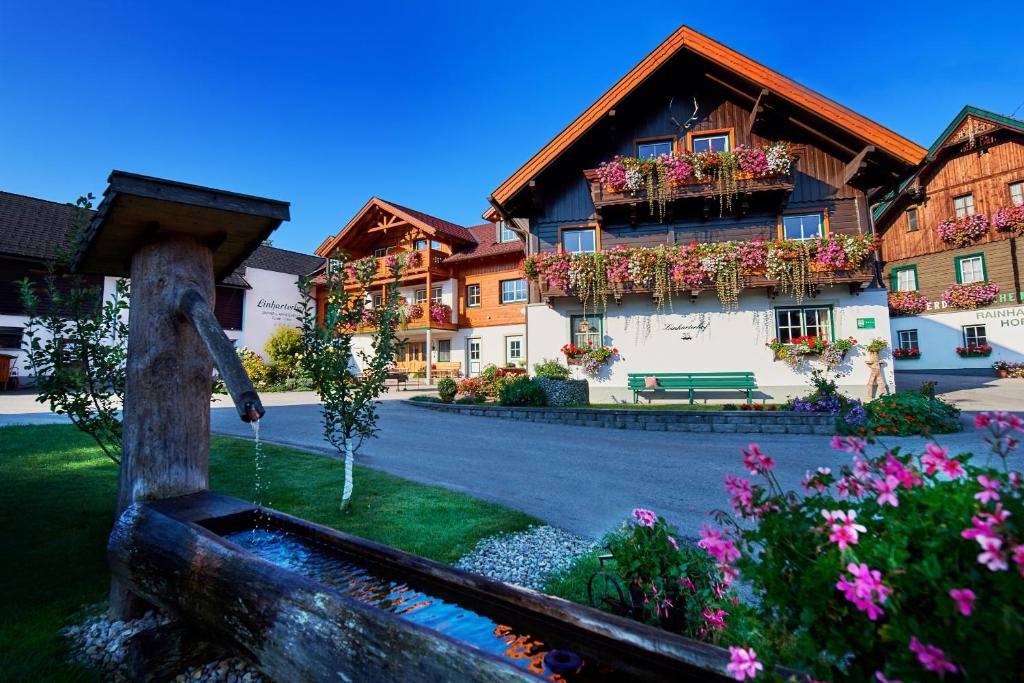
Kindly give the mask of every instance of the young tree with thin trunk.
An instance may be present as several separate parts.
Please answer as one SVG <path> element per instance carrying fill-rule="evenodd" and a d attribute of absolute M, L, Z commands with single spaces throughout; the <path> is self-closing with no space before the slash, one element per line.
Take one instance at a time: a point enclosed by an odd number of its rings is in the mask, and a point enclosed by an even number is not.
<path fill-rule="evenodd" d="M 328 261 L 321 286 L 323 305 L 320 311 L 313 295 L 316 286 L 312 277 L 301 277 L 298 284 L 304 296 L 299 308 L 303 346 L 302 363 L 320 397 L 324 437 L 344 457 L 344 481 L 341 510 L 348 511 L 353 489 L 353 459 L 363 441 L 377 434 L 377 400 L 386 389 L 385 380 L 394 360 L 397 342 L 396 331 L 402 323 L 397 288 L 405 262 L 402 255 L 387 256 L 384 262 L 388 277 L 382 304 L 372 307 L 370 287 L 377 273 L 377 259 L 371 257 L 351 261 L 339 254 Z M 352 343 L 360 327 L 374 329 L 370 351 L 357 351 Z"/>

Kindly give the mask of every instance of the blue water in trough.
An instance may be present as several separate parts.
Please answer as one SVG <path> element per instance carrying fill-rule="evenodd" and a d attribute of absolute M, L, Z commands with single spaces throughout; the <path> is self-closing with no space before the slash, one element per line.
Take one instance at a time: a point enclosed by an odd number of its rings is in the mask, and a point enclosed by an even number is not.
<path fill-rule="evenodd" d="M 308 541 L 284 531 L 257 528 L 224 533 L 223 537 L 259 557 L 277 565 L 306 576 L 363 603 L 382 609 L 499 657 L 512 664 L 554 681 L 573 681 L 592 680 L 597 671 L 584 669 L 578 673 L 559 675 L 545 663 L 545 656 L 554 648 L 529 634 L 520 632 L 469 609 L 417 590 L 404 583 L 380 577 L 340 557 L 314 542 Z"/>

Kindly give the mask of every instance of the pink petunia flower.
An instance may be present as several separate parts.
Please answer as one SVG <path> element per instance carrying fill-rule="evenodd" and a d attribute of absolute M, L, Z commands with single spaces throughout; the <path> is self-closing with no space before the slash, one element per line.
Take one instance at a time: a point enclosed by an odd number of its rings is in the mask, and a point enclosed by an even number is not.
<path fill-rule="evenodd" d="M 997 490 L 1000 488 L 1001 484 L 1000 480 L 992 479 L 984 475 L 979 475 L 976 480 L 982 485 L 983 489 L 981 492 L 975 494 L 974 498 L 978 500 L 984 505 L 991 501 L 1001 499 Z"/>
<path fill-rule="evenodd" d="M 721 630 L 726 628 L 725 618 L 729 613 L 722 609 L 712 610 L 708 607 L 703 607 L 702 616 L 708 626 L 714 630 Z"/>
<path fill-rule="evenodd" d="M 1024 544 L 1017 544 L 1012 547 L 1011 556 L 1012 561 L 1017 565 L 1019 573 L 1024 577 Z"/>
<path fill-rule="evenodd" d="M 931 644 L 924 644 L 920 642 L 916 636 L 912 636 L 909 648 L 916 655 L 919 662 L 924 668 L 938 674 L 940 677 L 944 677 L 945 673 L 955 673 L 959 670 L 957 666 L 945 658 L 945 654 L 943 650 Z"/>
<path fill-rule="evenodd" d="M 830 541 L 838 544 L 840 551 L 846 550 L 849 546 L 858 543 L 859 534 L 866 532 L 866 528 L 860 524 L 856 523 L 856 511 L 854 510 L 832 512 L 823 510 L 822 513 L 831 526 Z"/>
<path fill-rule="evenodd" d="M 972 612 L 975 597 L 975 593 L 970 589 L 954 589 L 950 590 L 949 595 L 957 604 L 959 610 L 963 616 L 970 616 Z"/>
<path fill-rule="evenodd" d="M 888 504 L 898 508 L 899 502 L 895 494 L 899 481 L 894 475 L 887 475 L 883 478 L 879 478 L 875 480 L 874 485 L 879 494 L 877 500 L 880 505 Z"/>
<path fill-rule="evenodd" d="M 731 662 L 726 667 L 728 672 L 733 675 L 734 679 L 741 682 L 747 678 L 753 679 L 757 677 L 759 671 L 763 670 L 763 664 L 757 661 L 756 653 L 754 649 L 731 646 L 729 649 Z"/>
<path fill-rule="evenodd" d="M 669 543 L 673 548 L 673 549 L 677 551 L 680 549 L 676 540 L 673 536 L 669 535 L 667 539 Z"/>
<path fill-rule="evenodd" d="M 751 474 L 758 474 L 765 475 L 775 466 L 775 461 L 770 457 L 762 453 L 758 444 L 750 444 L 747 449 L 742 450 L 744 457 L 744 464 Z"/>
<path fill-rule="evenodd" d="M 874 675 L 875 680 L 879 683 L 901 683 L 903 682 L 897 679 L 891 679 L 885 676 L 883 672 L 877 670 Z"/>
<path fill-rule="evenodd" d="M 830 443 L 831 448 L 842 452 L 864 454 L 865 441 L 852 436 L 848 436 L 844 438 L 836 434 Z"/>
<path fill-rule="evenodd" d="M 998 537 L 993 537 L 980 535 L 975 538 L 983 550 L 977 557 L 977 561 L 981 564 L 985 565 L 990 571 L 1004 571 L 1008 569 L 1008 564 L 1006 560 L 1005 554 L 1002 550 L 1003 540 Z"/>
<path fill-rule="evenodd" d="M 633 509 L 632 514 L 637 523 L 643 526 L 649 527 L 653 527 L 657 521 L 657 515 L 651 510 L 637 508 L 639 509 Z"/>
<path fill-rule="evenodd" d="M 859 611 L 866 612 L 868 617 L 871 621 L 875 621 L 885 612 L 881 605 L 893 591 L 882 583 L 880 571 L 871 569 L 864 563 L 859 564 L 851 562 L 846 568 L 850 575 L 842 574 L 835 587 L 844 592 L 844 597 L 856 606 Z"/>

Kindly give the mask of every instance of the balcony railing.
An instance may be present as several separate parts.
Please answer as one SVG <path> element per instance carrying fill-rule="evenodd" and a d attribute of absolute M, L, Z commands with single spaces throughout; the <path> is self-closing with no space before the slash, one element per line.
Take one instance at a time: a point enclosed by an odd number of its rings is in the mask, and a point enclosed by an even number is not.
<path fill-rule="evenodd" d="M 458 329 L 458 325 L 453 320 L 453 313 L 450 307 L 446 307 L 440 314 L 432 312 L 426 304 L 405 304 L 405 323 L 399 331 L 434 330 L 444 330 L 453 331 Z M 358 326 L 357 332 L 372 333 L 377 331 L 377 325 L 370 323 Z M 418 317 L 409 310 L 418 306 L 420 310 Z"/>
<path fill-rule="evenodd" d="M 418 276 L 424 275 L 429 271 L 440 272 L 439 267 L 449 255 L 444 252 L 431 248 L 391 254 L 390 257 L 403 256 L 407 259 L 407 264 L 403 272 L 403 279 L 408 279 Z M 390 280 L 391 274 L 387 262 L 389 256 L 376 257 L 376 270 L 373 276 L 373 282 L 377 283 Z M 357 283 L 356 279 L 350 276 L 346 280 L 347 284 L 353 285 Z"/>
<path fill-rule="evenodd" d="M 647 203 L 647 190 L 629 191 L 616 191 L 603 185 L 598 175 L 597 169 L 587 169 L 584 174 L 589 183 L 592 201 L 598 211 L 606 207 L 637 205 Z M 780 193 L 790 193 L 794 188 L 794 177 L 792 167 L 789 173 L 762 177 L 736 177 L 736 196 L 748 194 L 775 192 Z M 668 198 L 671 201 L 692 198 L 714 198 L 719 192 L 714 182 L 693 182 L 671 187 Z"/>

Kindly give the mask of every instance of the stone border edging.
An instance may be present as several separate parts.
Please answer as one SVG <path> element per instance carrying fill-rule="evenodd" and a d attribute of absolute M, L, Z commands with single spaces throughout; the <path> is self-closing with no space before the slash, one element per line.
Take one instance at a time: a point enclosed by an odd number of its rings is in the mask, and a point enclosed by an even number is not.
<path fill-rule="evenodd" d="M 522 421 L 605 428 L 655 431 L 831 435 L 835 434 L 835 417 L 822 413 L 797 413 L 781 411 L 677 411 L 628 410 L 554 407 L 515 407 L 491 405 L 452 404 L 406 400 L 407 404 L 436 411 Z"/>

